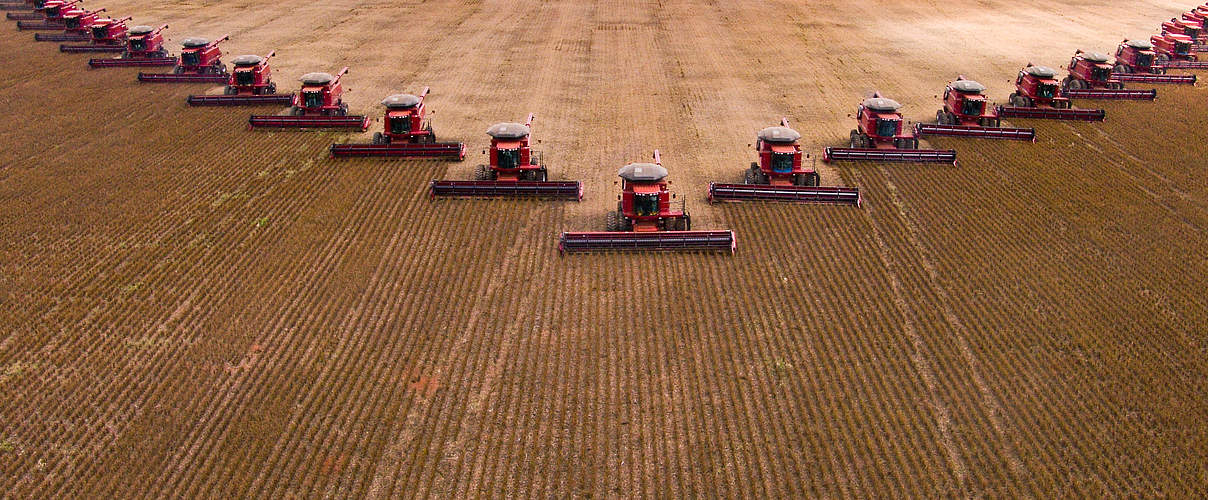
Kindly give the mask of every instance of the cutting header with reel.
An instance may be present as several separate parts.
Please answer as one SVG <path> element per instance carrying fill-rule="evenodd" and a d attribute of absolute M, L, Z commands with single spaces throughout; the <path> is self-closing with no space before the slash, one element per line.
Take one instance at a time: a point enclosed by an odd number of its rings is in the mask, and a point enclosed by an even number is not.
<path fill-rule="evenodd" d="M 744 184 L 710 183 L 708 190 L 708 199 L 711 203 L 719 201 L 781 201 L 806 203 L 847 204 L 859 206 L 861 201 L 858 188 L 820 186 L 820 177 L 812 164 L 806 165 L 804 160 L 813 158 L 803 153 L 798 142 L 802 135 L 790 127 L 787 118 L 782 118 L 780 125 L 766 128 L 758 132 L 754 148 L 758 154 L 759 162 L 752 162 L 749 168 L 744 171 Z"/>
<path fill-rule="evenodd" d="M 491 138 L 488 164 L 475 167 L 475 180 L 433 180 L 430 184 L 430 194 L 433 198 L 440 197 L 490 198 L 537 198 L 576 201 L 582 200 L 582 187 L 580 181 L 549 181 L 547 168 L 544 162 L 542 153 L 531 149 L 531 132 L 534 115 L 530 112 L 524 124 L 509 122 L 494 124 L 485 131 Z"/>
<path fill-rule="evenodd" d="M 729 230 L 692 230 L 691 217 L 682 201 L 678 210 L 672 208 L 672 197 L 666 179 L 668 172 L 661 164 L 660 153 L 655 149 L 653 163 L 631 163 L 621 168 L 617 174 L 622 180 L 622 192 L 618 197 L 617 210 L 606 214 L 605 232 L 563 232 L 560 237 L 559 250 L 564 253 L 623 251 L 667 251 L 734 252 L 736 245 L 733 232 Z"/>
<path fill-rule="evenodd" d="M 387 97 L 380 103 L 386 110 L 383 120 L 383 130 L 375 133 L 370 144 L 349 143 L 333 144 L 330 148 L 331 155 L 338 158 L 361 157 L 426 158 L 460 161 L 464 159 L 466 151 L 465 144 L 458 142 L 437 142 L 431 123 L 425 101 L 430 91 L 430 87 L 425 87 L 419 95 L 407 94 L 395 94 Z"/>

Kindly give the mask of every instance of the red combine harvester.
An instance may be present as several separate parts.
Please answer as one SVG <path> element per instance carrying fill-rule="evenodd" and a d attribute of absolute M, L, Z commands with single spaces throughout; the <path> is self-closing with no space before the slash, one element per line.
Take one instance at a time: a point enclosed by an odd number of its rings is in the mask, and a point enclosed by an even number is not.
<path fill-rule="evenodd" d="M 1117 49 L 1112 79 L 1122 82 L 1159 83 L 1180 84 L 1194 84 L 1197 80 L 1196 75 L 1183 74 L 1177 75 L 1166 74 L 1166 68 L 1156 64 L 1156 54 L 1151 43 L 1143 40 L 1125 40 L 1120 43 Z"/>
<path fill-rule="evenodd" d="M 101 18 L 101 14 L 107 9 L 103 9 L 89 11 L 74 9 L 65 15 L 63 25 L 64 33 L 50 34 L 38 33 L 34 35 L 35 41 L 68 42 L 73 41 L 91 41 L 90 28 Z"/>
<path fill-rule="evenodd" d="M 122 19 L 100 18 L 95 20 L 89 30 L 90 43 L 85 45 L 60 45 L 60 51 L 70 53 L 97 52 L 119 53 L 127 51 L 127 34 L 128 30 L 126 22 L 132 19 L 128 16 Z"/>
<path fill-rule="evenodd" d="M 902 116 L 898 111 L 901 105 L 893 100 L 876 95 L 871 98 L 864 100 L 858 109 L 857 118 L 858 128 L 850 132 L 850 148 L 825 148 L 823 162 L 838 161 L 926 162 L 950 163 L 956 166 L 956 152 L 952 150 L 926 150 L 918 149 L 918 137 L 904 133 Z"/>
<path fill-rule="evenodd" d="M 937 111 L 937 124 L 916 124 L 914 131 L 916 138 L 930 135 L 981 138 L 1024 140 L 1035 142 L 1035 129 L 1002 127 L 997 109 L 990 105 L 984 93 L 986 88 L 980 83 L 960 77 L 946 87 L 944 95 L 944 108 Z"/>
<path fill-rule="evenodd" d="M 1010 106 L 1000 106 L 996 109 L 1001 118 L 1027 118 L 1090 121 L 1104 121 L 1106 112 L 1101 109 L 1073 109 L 1071 101 L 1059 94 L 1059 85 L 1056 79 L 1056 71 L 1051 68 L 1029 64 L 1019 72 L 1016 82 L 1016 91 L 1009 96 Z"/>
<path fill-rule="evenodd" d="M 692 231 L 690 215 L 681 204 L 680 210 L 674 210 L 666 179 L 668 172 L 662 165 L 657 149 L 654 154 L 655 163 L 632 163 L 620 169 L 618 175 L 622 180 L 622 193 L 619 197 L 617 211 L 607 213 L 606 232 L 563 232 L 560 237 L 559 250 L 564 253 L 611 251 L 687 251 L 734 252 L 736 245 L 733 232 L 729 230 Z"/>
<path fill-rule="evenodd" d="M 1176 18 L 1171 18 L 1170 20 L 1162 23 L 1161 28 L 1162 35 L 1169 34 L 1184 35 L 1191 39 L 1193 43 L 1199 41 L 1202 33 L 1202 23 L 1197 21 L 1192 21 Z"/>
<path fill-rule="evenodd" d="M 129 29 L 126 36 L 126 46 L 120 58 L 106 59 L 89 59 L 89 66 L 93 68 L 176 66 L 179 58 L 170 55 L 163 46 L 164 40 L 162 31 L 169 26 L 165 24 L 157 28 L 149 26 L 135 26 Z"/>
<path fill-rule="evenodd" d="M 1071 59 L 1067 68 L 1069 75 L 1062 81 L 1063 95 L 1070 98 L 1125 100 L 1155 100 L 1158 92 L 1154 89 L 1144 90 L 1125 89 L 1123 83 L 1113 77 L 1113 67 L 1106 55 L 1099 53 L 1089 53 L 1078 50 Z"/>
<path fill-rule="evenodd" d="M 548 181 L 547 169 L 543 162 L 543 155 L 530 148 L 531 125 L 534 115 L 530 113 L 525 124 L 507 122 L 496 124 L 487 129 L 487 134 L 492 137 L 489 152 L 489 165 L 478 165 L 475 171 L 475 180 L 469 181 L 445 180 L 435 180 L 430 183 L 430 196 L 435 197 L 471 197 L 475 198 L 528 197 L 579 201 L 582 197 L 582 187 L 580 181 Z"/>
<path fill-rule="evenodd" d="M 32 30 L 53 31 L 64 30 L 64 16 L 81 10 L 73 8 L 78 4 L 80 0 L 72 0 L 68 1 L 60 0 L 48 0 L 44 4 L 41 10 L 42 16 L 42 21 L 32 20 L 18 21 L 17 26 L 18 30 Z"/>
<path fill-rule="evenodd" d="M 368 116 L 347 115 L 348 107 L 341 99 L 345 90 L 340 80 L 350 69 L 345 66 L 335 75 L 319 72 L 306 74 L 301 77 L 302 87 L 293 97 L 291 101 L 290 115 L 252 115 L 249 119 L 249 127 L 254 128 L 291 128 L 314 129 L 347 128 L 366 130 L 369 124 Z"/>
<path fill-rule="evenodd" d="M 1208 69 L 1208 61 L 1204 62 L 1199 61 L 1194 49 L 1194 41 L 1185 35 L 1169 34 L 1153 35 L 1150 40 L 1156 53 L 1156 59 L 1159 65 L 1166 68 L 1189 69 Z"/>
<path fill-rule="evenodd" d="M 6 13 L 6 19 L 20 21 L 39 21 L 44 19 L 43 11 L 45 0 L 34 0 L 18 4 L 14 3 L 5 4 L 2 10 L 11 11 L 35 11 L 33 12 L 24 12 L 20 13 L 10 12 Z"/>
<path fill-rule="evenodd" d="M 466 150 L 465 145 L 459 142 L 437 143 L 431 124 L 427 119 L 427 109 L 424 101 L 431 89 L 426 86 L 419 95 L 405 94 L 390 95 L 380 103 L 386 108 L 382 132 L 376 132 L 370 144 L 345 143 L 331 145 L 330 150 L 332 157 L 390 157 L 413 158 L 441 158 L 459 161 L 464 159 Z"/>
<path fill-rule="evenodd" d="M 234 58 L 232 62 L 234 69 L 230 75 L 223 95 L 190 95 L 187 100 L 188 104 L 194 106 L 245 106 L 268 105 L 290 105 L 293 101 L 293 94 L 276 94 L 276 85 L 271 79 L 271 70 L 268 61 L 275 55 L 274 51 L 263 57 L 256 55 L 242 55 Z"/>
<path fill-rule="evenodd" d="M 208 39 L 195 37 L 187 38 L 182 41 L 182 50 L 179 60 L 172 73 L 139 73 L 138 78 L 139 82 L 162 83 L 227 83 L 229 79 L 228 71 L 225 65 L 221 60 L 221 50 L 217 47 L 220 43 L 229 39 L 229 35 L 225 35 L 213 41 Z"/>
<path fill-rule="evenodd" d="M 780 126 L 768 127 L 758 133 L 754 149 L 758 152 L 759 162 L 753 162 L 745 172 L 743 184 L 709 183 L 708 202 L 757 200 L 860 205 L 861 200 L 858 188 L 820 186 L 820 177 L 812 166 L 806 167 L 802 161 L 809 156 L 804 155 L 798 143 L 802 135 L 789 127 L 787 119 L 782 119 Z"/>

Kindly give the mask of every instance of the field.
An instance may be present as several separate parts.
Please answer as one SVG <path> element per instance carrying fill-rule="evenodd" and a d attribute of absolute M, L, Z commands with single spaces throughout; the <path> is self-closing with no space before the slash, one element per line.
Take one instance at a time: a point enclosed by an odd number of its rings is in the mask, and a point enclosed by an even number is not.
<path fill-rule="evenodd" d="M 139 86 L 133 69 L 94 70 L 6 23 L 0 31 L 0 106 L 8 117 L 0 129 L 0 490 L 13 497 L 664 497 L 673 496 L 832 497 L 1205 497 L 1208 493 L 1208 185 L 1204 175 L 1208 103 L 1204 87 L 1161 86 L 1157 102 L 1087 102 L 1109 110 L 1104 124 L 1015 121 L 1038 129 L 1038 143 L 935 139 L 930 146 L 959 149 L 960 166 L 847 164 L 824 168 L 824 183 L 860 186 L 864 207 L 704 203 L 707 182 L 739 180 L 755 132 L 787 115 L 813 151 L 845 143 L 856 103 L 875 88 L 902 102 L 910 120 L 932 119 L 945 83 L 961 73 L 982 81 L 1001 102 L 1026 61 L 1061 67 L 1076 48 L 1108 51 L 1125 36 L 1141 36 L 1193 4 L 1162 0 L 1102 2 L 905 2 L 440 0 L 393 2 L 112 1 L 110 12 L 171 26 L 172 36 L 233 34 L 227 53 L 279 51 L 273 69 L 283 88 L 295 88 L 294 75 L 348 65 L 351 109 L 377 117 L 382 96 L 431 84 L 436 134 L 468 143 L 465 163 L 328 159 L 325 146 L 364 134 L 247 131 L 247 110 L 189 109 L 183 99 L 199 86 Z M 686 254 L 558 256 L 558 231 L 603 229 L 603 213 L 615 204 L 617 167 L 646 158 L 657 147 L 698 228 L 733 228 L 739 245 L 735 256 Z M 429 179 L 470 177 L 492 122 L 520 120 L 530 110 L 553 178 L 583 180 L 582 203 L 428 199 Z"/>

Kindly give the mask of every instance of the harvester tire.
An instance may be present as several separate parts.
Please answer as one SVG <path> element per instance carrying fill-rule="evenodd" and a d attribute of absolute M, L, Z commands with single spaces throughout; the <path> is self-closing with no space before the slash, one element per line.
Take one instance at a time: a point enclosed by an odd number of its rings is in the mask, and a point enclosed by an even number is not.
<path fill-rule="evenodd" d="M 380 132 L 375 132 L 373 136 L 372 143 L 378 145 L 386 144 L 383 134 Z"/>
<path fill-rule="evenodd" d="M 608 232 L 616 232 L 621 231 L 621 224 L 619 220 L 618 213 L 614 211 L 610 211 L 606 213 L 605 230 Z"/>
<path fill-rule="evenodd" d="M 816 172 L 808 174 L 807 187 L 815 187 L 820 186 L 820 175 Z"/>
<path fill-rule="evenodd" d="M 265 93 L 270 94 L 275 94 L 277 89 L 275 82 L 273 83 L 269 83 L 267 87 L 266 88 Z"/>
<path fill-rule="evenodd" d="M 751 170 L 745 170 L 744 173 L 744 184 L 751 185 L 756 184 L 756 180 L 754 172 Z"/>
<path fill-rule="evenodd" d="M 1112 69 L 1116 73 L 1126 74 L 1131 72 L 1130 68 L 1124 64 L 1118 64 Z"/>
<path fill-rule="evenodd" d="M 853 130 L 850 133 L 850 137 L 849 144 L 851 148 L 862 148 L 860 132 Z"/>
<path fill-rule="evenodd" d="M 183 74 L 184 70 L 184 68 L 180 66 L 177 66 L 173 68 L 173 73 L 176 74 Z"/>
<path fill-rule="evenodd" d="M 228 86 L 224 88 L 224 94 L 227 95 L 233 95 L 237 94 L 238 90 L 236 88 L 229 86 Z"/>
<path fill-rule="evenodd" d="M 476 167 L 474 176 L 475 180 L 482 181 L 487 181 L 492 180 L 491 170 L 485 165 L 480 164 Z"/>
<path fill-rule="evenodd" d="M 304 112 L 301 108 L 294 106 L 296 107 L 292 107 L 290 111 L 290 115 L 295 116 L 302 116 Z"/>

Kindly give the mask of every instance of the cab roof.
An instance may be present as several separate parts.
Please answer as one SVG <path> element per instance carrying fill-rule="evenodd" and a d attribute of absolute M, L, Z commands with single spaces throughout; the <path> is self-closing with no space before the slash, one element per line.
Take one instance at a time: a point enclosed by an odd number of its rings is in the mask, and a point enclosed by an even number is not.
<path fill-rule="evenodd" d="M 1103 53 L 1093 52 L 1085 52 L 1079 55 L 1085 60 L 1094 63 L 1106 63 L 1109 61 L 1109 57 Z"/>
<path fill-rule="evenodd" d="M 255 66 L 261 64 L 264 60 L 263 56 L 255 55 L 241 55 L 234 58 L 231 62 L 236 66 Z"/>
<path fill-rule="evenodd" d="M 618 172 L 618 176 L 630 182 L 655 182 L 663 179 L 668 175 L 668 171 L 660 165 L 652 163 L 631 163 L 621 168 Z"/>
<path fill-rule="evenodd" d="M 417 107 L 421 101 L 420 97 L 410 94 L 396 94 L 386 97 L 381 103 L 382 105 L 391 110 L 398 110 L 411 109 Z"/>
<path fill-rule="evenodd" d="M 131 35 L 146 35 L 154 32 L 154 27 L 147 25 L 137 25 L 129 28 L 128 33 Z"/>
<path fill-rule="evenodd" d="M 320 72 L 306 73 L 298 79 L 305 85 L 324 85 L 329 84 L 335 80 L 334 76 L 328 73 Z"/>
<path fill-rule="evenodd" d="M 975 81 L 969 80 L 956 80 L 951 85 L 953 89 L 963 93 L 980 94 L 987 90 L 985 86 Z"/>
<path fill-rule="evenodd" d="M 493 125 L 487 129 L 486 133 L 496 139 L 520 139 L 529 135 L 530 131 L 529 127 L 522 124 L 511 122 L 504 122 Z"/>
<path fill-rule="evenodd" d="M 1055 69 L 1044 66 L 1028 66 L 1025 70 L 1028 74 L 1034 77 L 1046 79 L 1050 79 L 1055 78 L 1056 74 Z"/>
<path fill-rule="evenodd" d="M 891 99 L 880 97 L 866 99 L 863 103 L 864 107 L 873 111 L 880 112 L 896 112 L 901 106 L 898 102 Z"/>
<path fill-rule="evenodd" d="M 760 140 L 771 143 L 793 143 L 802 138 L 801 134 L 791 128 L 779 126 L 768 127 L 760 131 L 757 136 Z"/>
<path fill-rule="evenodd" d="M 1132 48 L 1140 50 L 1152 50 L 1153 46 L 1150 42 L 1143 40 L 1127 40 L 1126 45 Z"/>
<path fill-rule="evenodd" d="M 183 47 L 188 48 L 197 48 L 204 47 L 210 44 L 210 40 L 205 38 L 197 37 L 189 37 L 191 38 L 186 38 L 181 42 Z"/>

